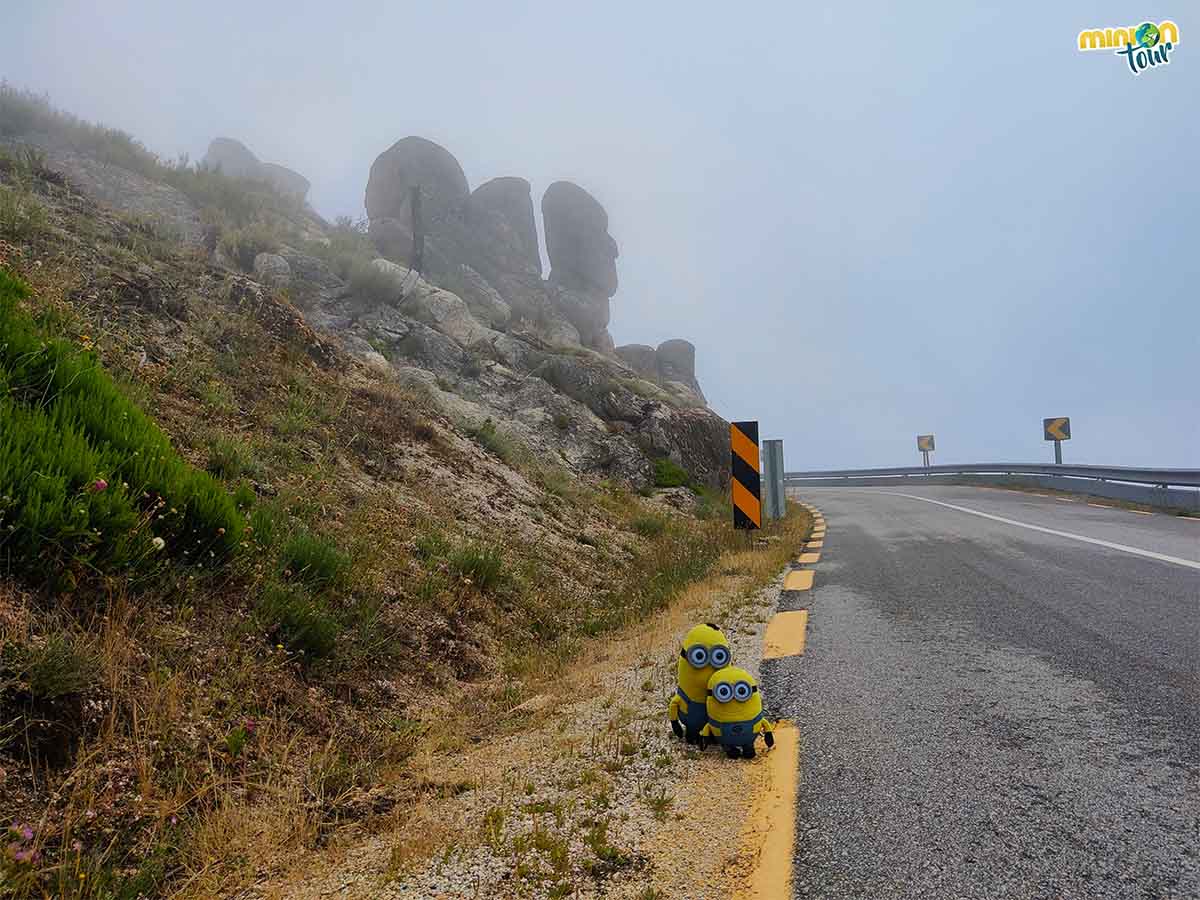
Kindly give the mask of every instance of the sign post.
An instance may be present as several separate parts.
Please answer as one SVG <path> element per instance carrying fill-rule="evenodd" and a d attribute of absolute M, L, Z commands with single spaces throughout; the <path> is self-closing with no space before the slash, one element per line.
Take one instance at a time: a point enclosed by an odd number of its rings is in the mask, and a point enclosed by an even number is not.
<path fill-rule="evenodd" d="M 763 510 L 765 518 L 770 520 L 781 519 L 786 515 L 786 502 L 783 478 L 784 472 L 783 441 L 778 439 L 762 441 L 763 479 L 765 483 L 763 487 Z"/>
<path fill-rule="evenodd" d="M 733 508 L 733 525 L 735 529 L 755 530 L 762 527 L 761 486 L 760 481 L 758 421 L 730 422 L 731 450 L 731 496 Z"/>
<path fill-rule="evenodd" d="M 923 455 L 924 465 L 927 469 L 930 465 L 930 459 L 929 454 L 935 450 L 935 436 L 931 434 L 917 436 L 917 448 Z"/>
<path fill-rule="evenodd" d="M 1055 464 L 1062 465 L 1062 441 L 1071 439 L 1070 417 L 1057 417 L 1043 419 L 1044 440 L 1053 441 L 1055 445 Z"/>

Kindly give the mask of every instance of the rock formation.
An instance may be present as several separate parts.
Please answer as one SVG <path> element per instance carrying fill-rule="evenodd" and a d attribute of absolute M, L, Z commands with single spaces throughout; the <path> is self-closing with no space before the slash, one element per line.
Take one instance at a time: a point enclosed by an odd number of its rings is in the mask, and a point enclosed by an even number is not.
<path fill-rule="evenodd" d="M 542 208 L 548 254 L 551 264 L 550 282 L 569 289 L 610 298 L 616 293 L 618 283 L 615 263 L 618 253 L 616 242 L 608 233 L 608 215 L 598 201 L 582 188 L 570 182 L 559 181 L 550 185 L 543 196 Z"/>
<path fill-rule="evenodd" d="M 471 193 L 466 206 L 466 223 L 477 247 L 478 258 L 475 267 L 487 277 L 492 269 L 497 273 L 528 273 L 541 277 L 542 266 L 529 181 L 516 177 L 499 177 L 484 183 Z"/>
<path fill-rule="evenodd" d="M 308 179 L 291 169 L 275 163 L 262 163 L 260 169 L 260 177 L 273 185 L 282 193 L 292 195 L 302 199 L 306 198 L 311 185 Z"/>
<path fill-rule="evenodd" d="M 615 347 L 615 354 L 640 376 L 657 380 L 659 376 L 655 348 L 642 344 L 630 344 Z"/>
<path fill-rule="evenodd" d="M 234 177 L 250 178 L 268 182 L 282 193 L 295 196 L 303 200 L 310 189 L 310 182 L 302 175 L 282 165 L 261 162 L 243 143 L 232 138 L 218 137 L 212 140 L 202 161 L 203 165 L 213 169 L 219 168 L 222 173 Z"/>
<path fill-rule="evenodd" d="M 623 448 L 629 440 L 657 455 L 670 455 L 703 480 L 720 480 L 725 454 L 722 421 L 707 410 L 695 374 L 695 348 L 686 341 L 666 341 L 658 348 L 631 344 L 617 351 L 609 332 L 610 301 L 617 289 L 617 244 L 608 231 L 608 216 L 602 205 L 582 187 L 564 180 L 551 184 L 541 199 L 550 274 L 544 278 L 529 181 L 518 177 L 496 177 L 471 191 L 463 168 L 449 151 L 425 138 L 405 137 L 380 155 L 372 165 L 365 195 L 371 237 L 383 257 L 374 264 L 397 281 L 398 304 L 369 311 L 357 321 L 363 356 L 379 355 L 376 346 L 413 361 L 443 380 L 457 375 L 462 367 L 486 371 L 474 377 L 472 391 L 493 380 L 486 372 L 488 359 L 519 379 L 521 399 L 504 399 L 518 415 L 533 414 L 521 404 L 542 402 L 527 376 L 534 376 L 588 409 Z M 419 279 L 410 269 L 414 256 L 412 188 L 420 188 L 422 245 Z M 627 472 L 640 465 L 626 455 L 616 469 Z M 570 427 L 572 435 L 589 431 L 581 422 Z M 560 353 L 582 347 L 599 354 Z M 629 369 L 641 379 L 658 384 L 637 384 Z M 490 388 L 501 391 L 502 377 Z"/>
<path fill-rule="evenodd" d="M 613 352 L 613 343 L 607 329 L 610 317 L 610 298 L 615 294 L 618 284 L 615 262 L 619 252 L 616 243 L 608 233 L 608 216 L 602 205 L 584 189 L 570 182 L 560 181 L 551 184 L 543 196 L 542 207 L 548 255 L 551 263 L 549 281 L 556 304 L 578 330 L 585 345 L 606 353 Z"/>
<path fill-rule="evenodd" d="M 273 253 L 260 253 L 255 256 L 253 267 L 253 273 L 256 280 L 267 286 L 280 288 L 287 287 L 291 279 L 291 268 L 287 260 L 281 256 Z"/>
<path fill-rule="evenodd" d="M 695 347 L 691 342 L 681 339 L 673 339 L 662 342 L 655 352 L 659 377 L 664 382 L 680 382 L 695 392 L 703 401 L 704 397 L 695 374 Z"/>
<path fill-rule="evenodd" d="M 371 167 L 365 194 L 365 206 L 370 224 L 370 233 L 381 253 L 392 260 L 409 265 L 413 244 L 412 187 L 419 188 L 421 200 L 421 223 L 426 237 L 425 272 L 437 271 L 440 276 L 452 271 L 461 254 L 461 229 L 453 227 L 468 197 L 468 183 L 460 164 L 445 148 L 424 138 L 411 136 L 400 140 L 377 157 Z"/>
<path fill-rule="evenodd" d="M 679 338 L 662 342 L 657 349 L 643 344 L 629 344 L 615 348 L 615 354 L 639 375 L 668 387 L 679 386 L 693 394 L 700 403 L 706 402 L 695 373 L 695 346 L 690 342 Z"/>
<path fill-rule="evenodd" d="M 227 176 L 257 178 L 260 174 L 261 164 L 257 158 L 244 144 L 231 138 L 217 137 L 212 140 L 201 163 L 211 169 L 218 169 Z"/>

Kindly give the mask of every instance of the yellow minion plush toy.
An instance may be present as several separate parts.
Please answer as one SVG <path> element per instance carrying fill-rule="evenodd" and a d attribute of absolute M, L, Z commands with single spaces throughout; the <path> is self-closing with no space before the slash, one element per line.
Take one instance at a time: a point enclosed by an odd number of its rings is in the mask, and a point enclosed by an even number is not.
<path fill-rule="evenodd" d="M 668 714 L 673 732 L 679 737 L 685 737 L 688 743 L 697 743 L 708 720 L 706 694 L 710 677 L 718 670 L 730 663 L 731 655 L 727 639 L 716 625 L 709 623 L 692 627 L 683 640 L 677 665 L 677 689 L 669 704 Z"/>
<path fill-rule="evenodd" d="M 762 733 L 767 747 L 772 747 L 774 743 L 772 723 L 764 716 L 761 696 L 756 680 L 746 671 L 738 667 L 728 666 L 713 673 L 707 684 L 706 713 L 708 720 L 701 732 L 701 747 L 709 738 L 721 744 L 730 758 L 753 758 L 755 754 L 755 741 L 757 734 Z"/>

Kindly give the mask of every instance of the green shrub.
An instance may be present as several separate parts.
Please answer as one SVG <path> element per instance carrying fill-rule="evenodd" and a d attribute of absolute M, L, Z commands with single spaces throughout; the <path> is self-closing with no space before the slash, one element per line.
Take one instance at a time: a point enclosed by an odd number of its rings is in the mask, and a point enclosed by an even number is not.
<path fill-rule="evenodd" d="M 435 531 L 428 531 L 419 535 L 415 542 L 415 551 L 417 556 L 422 559 L 428 561 L 444 558 L 450 552 L 450 545 L 440 533 Z"/>
<path fill-rule="evenodd" d="M 664 532 L 667 526 L 667 522 L 663 517 L 650 514 L 638 515 L 631 523 L 633 530 L 637 533 L 645 537 L 656 537 Z"/>
<path fill-rule="evenodd" d="M 336 586 L 343 583 L 350 567 L 350 557 L 340 551 L 334 542 L 325 536 L 315 535 L 305 530 L 301 530 L 291 536 L 286 542 L 281 552 L 281 564 L 292 576 L 318 589 Z"/>
<path fill-rule="evenodd" d="M 401 288 L 392 274 L 373 265 L 370 260 L 358 259 L 351 264 L 348 279 L 353 292 L 365 308 L 376 308 L 384 305 L 397 303 L 401 298 Z"/>
<path fill-rule="evenodd" d="M 695 515 L 701 520 L 718 519 L 728 519 L 732 516 L 731 499 L 727 494 L 705 486 L 692 486 L 699 499 Z"/>
<path fill-rule="evenodd" d="M 354 265 L 359 262 L 368 263 L 380 255 L 368 233 L 368 223 L 366 219 L 353 220 L 349 217 L 342 216 L 335 219 L 333 226 L 326 231 L 327 241 L 304 241 L 302 248 L 305 252 L 322 260 L 343 280 L 349 280 Z"/>
<path fill-rule="evenodd" d="M 654 486 L 663 488 L 690 485 L 691 478 L 687 471 L 669 458 L 664 457 L 654 461 Z"/>
<path fill-rule="evenodd" d="M 452 551 L 447 560 L 451 571 L 463 577 L 468 578 L 482 591 L 487 592 L 493 590 L 504 582 L 503 559 L 499 551 L 492 547 L 473 544 L 466 544 Z"/>
<path fill-rule="evenodd" d="M 267 548 L 274 547 L 283 536 L 285 528 L 285 514 L 276 502 L 257 503 L 251 511 L 249 518 L 250 531 L 252 538 L 260 547 Z"/>
<path fill-rule="evenodd" d="M 96 682 L 98 675 L 98 662 L 94 654 L 81 643 L 62 633 L 56 633 L 41 643 L 6 648 L 0 656 L 0 688 L 4 687 L 4 680 L 20 686 L 20 690 L 36 703 L 54 700 L 83 692 Z"/>
<path fill-rule="evenodd" d="M 13 188 L 0 185 L 0 233 L 18 239 L 29 239 L 45 231 L 48 227 L 45 209 L 32 192 L 20 187 Z"/>
<path fill-rule="evenodd" d="M 479 426 L 467 429 L 467 433 L 481 446 L 510 465 L 515 461 L 517 454 L 517 446 L 512 438 L 498 430 L 493 420 L 489 417 Z"/>
<path fill-rule="evenodd" d="M 151 559 L 157 546 L 186 561 L 200 561 L 232 552 L 240 539 L 243 521 L 231 497 L 215 479 L 185 463 L 156 425 L 121 392 L 94 356 L 61 339 L 50 338 L 18 304 L 30 294 L 24 283 L 0 269 L 0 419 L 5 425 L 0 431 L 0 566 L 42 582 L 69 570 L 118 571 Z"/>
<path fill-rule="evenodd" d="M 270 253 L 278 249 L 279 241 L 274 232 L 265 225 L 257 223 L 225 233 L 221 238 L 220 247 L 243 271 L 252 273 L 256 256 L 260 253 Z"/>
<path fill-rule="evenodd" d="M 334 651 L 340 628 L 336 620 L 326 607 L 300 590 L 281 585 L 271 585 L 263 593 L 257 605 L 257 617 L 275 640 L 294 652 L 301 652 L 308 658 L 322 658 L 330 656 Z"/>
<path fill-rule="evenodd" d="M 220 435 L 211 441 L 209 454 L 208 471 L 217 476 L 230 481 L 235 480 L 243 475 L 254 475 L 259 469 L 249 446 L 243 442 L 234 440 Z"/>

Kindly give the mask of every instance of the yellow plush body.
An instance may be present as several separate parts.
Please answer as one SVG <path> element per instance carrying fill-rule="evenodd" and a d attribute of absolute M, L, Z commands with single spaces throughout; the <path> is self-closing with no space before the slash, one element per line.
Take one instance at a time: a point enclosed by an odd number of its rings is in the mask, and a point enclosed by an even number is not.
<path fill-rule="evenodd" d="M 706 713 L 708 721 L 701 731 L 701 743 L 711 739 L 722 745 L 730 757 L 743 756 L 751 759 L 755 754 L 755 741 L 758 734 L 763 734 L 767 747 L 773 746 L 773 726 L 764 714 L 761 694 L 755 678 L 740 667 L 728 666 L 714 672 L 706 686 Z"/>
<path fill-rule="evenodd" d="M 696 743 L 707 720 L 706 692 L 709 680 L 714 673 L 729 663 L 731 657 L 727 639 L 716 625 L 702 624 L 691 628 L 683 640 L 677 665 L 677 688 L 669 703 L 668 716 L 673 730 L 677 736 L 685 737 L 689 743 Z"/>

